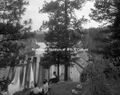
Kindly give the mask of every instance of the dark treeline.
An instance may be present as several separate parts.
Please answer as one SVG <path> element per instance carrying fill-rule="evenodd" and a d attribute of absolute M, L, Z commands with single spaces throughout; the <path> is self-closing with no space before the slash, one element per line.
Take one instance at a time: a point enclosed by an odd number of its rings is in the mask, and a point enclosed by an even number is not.
<path fill-rule="evenodd" d="M 35 45 L 35 41 L 34 43 L 33 39 L 36 33 L 32 32 L 31 31 L 31 19 L 27 20 L 22 21 L 22 17 L 26 9 L 26 6 L 29 5 L 29 2 L 27 2 L 24 0 L 0 0 L 0 69 L 10 67 L 9 72 L 10 74 L 11 70 L 13 74 L 14 72 L 14 67 L 20 64 L 22 60 L 23 64 L 26 56 L 30 56 L 35 54 L 33 50 L 32 52 L 33 42 Z M 0 87 L 1 85 L 2 90 L 7 90 L 7 86 L 11 83 L 12 79 L 9 79 L 9 73 L 8 76 L 4 76 L 1 80 L 0 83 Z M 21 22 L 23 21 L 23 23 Z"/>
<path fill-rule="evenodd" d="M 119 59 L 120 53 L 120 44 L 119 46 L 120 40 L 120 35 L 119 31 L 120 27 L 120 1 L 118 0 L 95 0 L 95 5 L 94 3 L 95 9 L 92 9 L 92 13 L 90 15 L 93 20 L 100 22 L 100 23 L 105 22 L 105 26 L 98 28 L 94 28 L 86 30 L 88 34 L 87 35 L 87 43 L 86 45 L 89 49 L 89 54 L 92 55 L 92 64 L 87 66 L 83 72 L 82 76 L 83 76 L 81 80 L 83 81 L 83 79 L 88 80 L 90 81 L 83 82 L 87 83 L 83 92 L 84 94 L 87 89 L 89 93 L 89 94 L 87 93 L 82 95 L 119 95 L 120 92 L 119 91 L 120 73 L 120 57 Z"/>

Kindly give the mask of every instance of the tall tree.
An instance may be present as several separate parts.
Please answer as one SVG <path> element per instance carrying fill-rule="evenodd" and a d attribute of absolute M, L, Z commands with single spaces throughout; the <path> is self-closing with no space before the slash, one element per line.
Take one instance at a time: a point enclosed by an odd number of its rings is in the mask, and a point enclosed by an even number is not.
<path fill-rule="evenodd" d="M 30 32 L 31 28 L 30 24 L 31 22 L 31 20 L 27 21 L 24 21 L 24 23 L 21 22 L 23 13 L 24 15 L 25 10 L 25 6 L 29 3 L 24 0 L 0 0 L 0 68 L 10 66 L 10 69 L 14 70 L 14 66 L 18 65 L 20 62 L 20 61 L 25 59 L 25 55 L 28 54 L 25 52 L 26 44 L 27 41 L 25 40 L 33 36 L 35 34 Z M 8 85 L 7 83 L 6 85 Z"/>
<path fill-rule="evenodd" d="M 84 91 L 86 92 L 86 90 L 90 93 L 86 93 L 86 95 L 92 94 L 93 95 L 109 95 L 107 94 L 111 95 L 110 86 L 106 86 L 106 85 L 108 82 L 104 76 L 103 74 L 106 73 L 113 79 L 113 77 L 117 75 L 117 72 L 115 72 L 120 70 L 118 69 L 110 63 L 118 63 L 119 65 L 119 60 L 118 62 L 116 61 L 112 62 L 112 61 L 108 59 L 110 59 L 119 57 L 119 44 L 118 44 L 120 40 L 119 39 L 119 35 L 118 28 L 119 30 L 119 25 L 120 17 L 119 19 L 120 13 L 119 15 L 120 7 L 120 1 L 118 0 L 95 0 L 95 5 L 94 3 L 95 8 L 91 10 L 93 11 L 92 12 L 90 15 L 93 20 L 100 22 L 105 22 L 106 26 L 107 27 L 103 27 L 95 29 L 89 29 L 88 32 L 89 32 L 87 38 L 88 46 L 91 53 L 95 55 L 94 58 L 93 63 L 89 65 L 88 66 L 85 71 L 87 72 L 90 71 L 90 74 L 87 76 L 91 78 L 90 79 L 88 85 L 85 89 Z M 116 88 L 111 88 L 115 91 L 111 93 L 117 93 L 120 91 L 114 90 L 118 87 L 116 85 Z M 105 59 L 103 59 L 103 56 L 105 56 Z M 112 81 L 109 79 L 112 84 L 113 80 Z M 113 84 L 112 86 L 114 86 Z M 88 90 L 89 88 L 89 92 Z M 118 85 L 118 82 L 117 83 Z"/>
<path fill-rule="evenodd" d="M 117 59 L 116 62 L 114 61 L 116 63 L 116 67 L 118 65 L 120 65 L 119 62 L 120 61 L 118 57 L 120 56 L 120 44 L 119 46 L 120 40 L 120 32 L 119 34 L 120 26 L 120 1 L 118 0 L 96 0 L 95 5 L 95 9 L 92 9 L 92 13 L 91 15 L 92 19 L 96 20 L 97 21 L 107 21 L 107 24 L 111 25 L 107 28 L 109 28 L 109 34 L 110 32 L 109 39 L 109 44 L 108 46 L 109 50 L 108 55 L 109 57 Z"/>
<path fill-rule="evenodd" d="M 49 20 L 48 22 L 44 22 L 42 27 L 40 28 L 46 28 L 48 29 L 48 33 L 47 31 L 45 39 L 47 43 L 49 49 L 48 52 L 52 53 L 53 59 L 54 59 L 53 63 L 57 64 L 59 69 L 59 64 L 64 64 L 65 68 L 65 80 L 69 79 L 68 78 L 68 67 L 70 64 L 71 57 L 74 51 L 70 51 L 70 47 L 72 49 L 76 43 L 80 40 L 81 35 L 81 25 L 84 20 L 85 22 L 85 19 L 83 18 L 79 20 L 76 19 L 75 12 L 74 14 L 75 9 L 80 9 L 84 0 L 55 0 L 57 1 L 52 1 L 49 3 L 45 2 L 44 6 L 43 7 L 40 11 L 41 12 L 50 14 L 49 15 Z M 53 51 L 49 50 L 51 49 L 55 49 Z M 59 75 L 59 71 L 58 69 L 58 73 Z"/>
<path fill-rule="evenodd" d="M 0 30 L 1 39 L 0 41 L 1 45 L 0 43 L 0 54 L 1 56 L 0 61 L 0 65 L 1 65 L 5 66 L 9 64 L 13 65 L 17 63 L 17 62 L 14 61 L 20 58 L 17 58 L 21 55 L 19 55 L 20 53 L 20 49 L 24 47 L 22 41 L 19 40 L 27 38 L 26 34 L 30 34 L 26 32 L 30 31 L 30 28 L 28 27 L 23 27 L 25 26 L 21 24 L 22 13 L 23 14 L 25 10 L 25 7 L 24 6 L 28 4 L 26 1 L 22 0 L 2 0 L 0 3 L 0 13 L 1 17 L 0 15 L 1 20 L 0 25 L 1 23 Z"/>
<path fill-rule="evenodd" d="M 119 11 L 120 7 L 119 9 L 120 5 L 119 6 L 120 2 L 119 0 L 95 0 L 95 5 L 94 3 L 95 9 L 92 9 L 92 14 L 89 16 L 93 17 L 91 18 L 97 21 L 101 21 L 99 22 L 103 21 L 107 21 L 109 23 L 113 24 L 115 27 L 117 23 L 118 25 L 119 23 L 119 18 L 118 20 L 119 16 L 120 11 L 119 13 L 120 9 Z"/>

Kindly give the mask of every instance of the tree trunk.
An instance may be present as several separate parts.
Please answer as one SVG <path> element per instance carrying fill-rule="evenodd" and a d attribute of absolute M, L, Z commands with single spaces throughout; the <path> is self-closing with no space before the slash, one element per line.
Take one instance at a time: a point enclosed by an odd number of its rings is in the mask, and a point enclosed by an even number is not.
<path fill-rule="evenodd" d="M 26 69 L 25 80 L 25 88 L 28 88 L 29 86 L 29 74 L 30 72 L 29 71 L 30 67 L 29 69 L 30 58 L 28 58 L 27 61 Z"/>
<path fill-rule="evenodd" d="M 58 80 L 59 78 L 59 73 L 60 61 L 60 57 L 58 56 L 57 62 L 58 61 L 57 66 L 57 70 Z"/>
<path fill-rule="evenodd" d="M 50 78 L 50 68 L 46 69 L 48 70 L 48 81 Z"/>
<path fill-rule="evenodd" d="M 68 79 L 68 67 L 69 66 L 65 65 L 65 69 L 64 80 L 67 81 Z"/>
<path fill-rule="evenodd" d="M 69 21 L 68 20 L 68 11 L 67 13 L 68 5 L 68 0 L 65 0 L 64 4 L 65 2 L 65 30 L 67 35 L 65 36 L 69 37 L 69 33 L 67 28 L 68 28 Z M 66 65 L 70 63 L 67 63 L 63 66 L 65 66 L 65 70 L 64 79 L 66 82 L 68 79 L 68 65 Z M 69 47 L 66 47 L 65 51 L 67 54 L 67 48 Z M 65 61 L 68 62 L 68 61 L 69 60 Z M 68 38 L 68 40 L 69 40 L 69 39 Z M 69 43 L 68 44 L 69 46 Z M 67 55 L 66 54 L 66 56 L 67 56 Z"/>
<path fill-rule="evenodd" d="M 58 80 L 59 78 L 59 62 L 57 65 L 57 71 L 58 75 L 57 73 L 58 76 Z"/>

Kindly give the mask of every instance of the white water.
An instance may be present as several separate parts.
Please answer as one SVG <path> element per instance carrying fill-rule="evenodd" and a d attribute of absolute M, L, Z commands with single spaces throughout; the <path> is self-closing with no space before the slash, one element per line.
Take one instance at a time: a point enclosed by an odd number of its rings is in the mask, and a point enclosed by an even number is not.
<path fill-rule="evenodd" d="M 32 65 L 31 63 L 30 74 L 30 88 L 33 87 L 34 87 L 34 75 Z"/>
<path fill-rule="evenodd" d="M 16 67 L 15 72 L 15 76 L 13 80 L 9 86 L 8 87 L 8 92 L 9 94 L 7 95 L 13 95 L 15 92 L 20 91 L 24 89 L 25 79 L 26 67 L 24 68 L 24 72 L 22 85 L 20 85 L 20 74 L 22 69 L 23 71 L 22 67 Z M 30 88 L 33 87 L 34 83 L 34 75 L 32 65 L 30 65 L 30 79 L 29 77 L 30 81 L 30 85 L 29 86 Z"/>
<path fill-rule="evenodd" d="M 16 71 L 15 76 L 15 77 L 11 84 L 8 86 L 8 92 L 9 94 L 7 95 L 14 95 L 12 94 L 20 90 L 20 72 L 21 68 L 20 67 L 16 67 L 15 73 Z"/>

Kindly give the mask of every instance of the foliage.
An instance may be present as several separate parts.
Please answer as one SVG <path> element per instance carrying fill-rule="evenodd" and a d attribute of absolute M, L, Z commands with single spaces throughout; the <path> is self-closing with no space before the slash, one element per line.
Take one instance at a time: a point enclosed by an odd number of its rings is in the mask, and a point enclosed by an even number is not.
<path fill-rule="evenodd" d="M 90 67 L 92 67 L 91 69 L 87 68 L 86 67 L 87 71 L 91 71 L 91 77 L 92 77 L 89 81 L 89 82 L 92 81 L 90 85 L 89 83 L 86 87 L 89 87 L 84 90 L 88 90 L 86 89 L 90 88 L 91 93 L 94 95 L 98 94 L 103 95 L 109 95 L 114 94 L 119 91 L 117 91 L 113 93 L 111 93 L 111 87 L 106 85 L 113 83 L 113 80 L 115 80 L 119 79 L 120 70 L 119 69 L 120 64 L 119 66 L 120 61 L 119 57 L 120 55 L 119 51 L 120 47 L 119 42 L 120 42 L 119 38 L 120 18 L 120 1 L 118 0 L 95 0 L 95 5 L 94 3 L 95 8 L 91 10 L 93 11 L 92 12 L 90 15 L 93 20 L 100 22 L 107 22 L 106 25 L 109 25 L 104 28 L 104 27 L 100 29 L 88 30 L 92 33 L 88 35 L 92 37 L 93 38 L 89 39 L 88 46 L 90 49 L 90 53 L 93 54 L 93 63 Z M 102 69 L 100 69 L 100 73 L 100 74 L 104 75 L 100 77 L 97 76 L 99 75 L 98 70 L 100 68 L 102 67 Z M 96 76 L 96 77 L 93 82 L 92 80 L 94 77 L 94 72 Z M 117 87 L 113 89 L 119 88 L 119 86 L 115 86 Z M 105 91 L 101 88 L 105 88 L 106 89 Z M 88 95 L 88 93 L 84 94 L 82 95 Z M 113 86 L 116 84 L 112 85 Z M 95 90 L 95 94 L 94 92 Z M 93 67 L 92 66 L 93 64 Z M 104 79 L 101 79 L 102 78 Z M 108 82 L 109 80 L 109 83 Z"/>
<path fill-rule="evenodd" d="M 1 17 L 0 26 L 0 67 L 10 66 L 14 66 L 20 63 L 19 62 L 19 61 L 24 59 L 25 55 L 23 50 L 26 46 L 25 45 L 25 40 L 33 36 L 35 36 L 33 35 L 35 34 L 30 32 L 31 28 L 31 19 L 28 21 L 24 21 L 23 25 L 21 22 L 22 16 L 24 14 L 25 10 L 25 6 L 29 3 L 23 0 L 3 0 L 1 1 L 0 2 L 0 19 Z"/>
<path fill-rule="evenodd" d="M 72 0 L 74 1 L 66 0 L 55 0 L 57 1 L 52 1 L 49 3 L 45 2 L 43 8 L 39 11 L 43 13 L 48 13 L 49 15 L 49 21 L 47 22 L 43 22 L 43 27 L 42 25 L 41 29 L 48 29 L 48 31 L 45 36 L 45 40 L 47 44 L 47 54 L 45 56 L 49 57 L 48 59 L 48 65 L 50 66 L 49 64 L 57 64 L 59 67 L 59 64 L 64 64 L 65 66 L 65 74 L 68 74 L 67 73 L 67 68 L 70 64 L 71 57 L 74 52 L 69 50 L 70 48 L 74 48 L 75 44 L 79 42 L 80 41 L 82 32 L 81 31 L 81 24 L 87 20 L 83 18 L 79 19 L 76 19 L 75 12 L 74 14 L 75 9 L 80 9 L 84 0 Z M 64 75 L 66 76 L 68 75 Z M 59 70 L 58 71 L 59 73 Z"/>
<path fill-rule="evenodd" d="M 119 23 L 118 17 L 119 19 L 119 13 L 120 9 L 119 11 L 120 3 L 120 1 L 118 0 L 95 0 L 95 5 L 94 3 L 95 9 L 92 9 L 92 14 L 89 16 L 93 17 L 91 18 L 97 21 L 101 21 L 100 22 L 104 20 L 105 21 L 107 21 L 113 24 L 117 23 L 116 22 L 117 19 Z"/>
<path fill-rule="evenodd" d="M 108 53 L 107 51 L 107 57 L 116 59 L 113 61 L 118 65 L 119 65 L 119 60 L 120 62 L 119 58 L 120 54 L 119 50 L 120 52 L 120 44 L 119 46 L 120 41 L 119 37 L 120 33 L 119 32 L 120 26 L 119 22 L 120 24 L 120 1 L 118 0 L 96 0 L 95 5 L 95 9 L 92 9 L 92 13 L 91 16 L 94 20 L 99 21 L 107 21 L 111 23 L 110 27 L 109 25 L 108 28 L 109 30 L 108 31 L 110 35 L 109 34 L 108 41 L 108 45 L 104 48 L 107 48 Z M 104 50 L 105 52 L 106 50 L 106 49 Z M 105 31 L 107 31 L 106 29 Z M 101 40 L 100 38 L 99 40 Z M 116 60 L 116 63 L 115 61 Z"/>
<path fill-rule="evenodd" d="M 14 67 L 18 65 L 22 65 L 20 64 L 23 63 L 26 58 L 26 56 L 30 56 L 35 54 L 35 51 L 32 50 L 32 48 L 35 48 L 39 46 L 36 46 L 34 36 L 35 38 L 35 33 L 33 32 L 31 32 L 31 19 L 22 22 L 22 16 L 24 13 L 26 8 L 24 7 L 29 4 L 29 3 L 24 0 L 0 0 L 0 68 L 8 68 L 10 65 L 9 71 L 14 72 Z M 13 79 L 9 80 L 9 73 L 8 76 L 5 76 L 5 79 L 1 80 L 3 81 L 3 88 L 4 86 L 7 87 L 12 80 Z M 9 81 L 6 80 L 8 79 Z"/>

